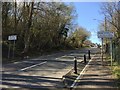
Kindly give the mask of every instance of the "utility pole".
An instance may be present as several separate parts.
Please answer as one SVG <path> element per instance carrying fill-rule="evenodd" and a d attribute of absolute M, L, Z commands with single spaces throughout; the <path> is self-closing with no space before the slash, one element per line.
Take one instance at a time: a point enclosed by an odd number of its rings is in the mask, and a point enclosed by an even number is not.
<path fill-rule="evenodd" d="M 118 47 L 120 50 L 120 0 L 118 3 L 118 44 L 119 42 Z M 117 60 L 118 58 L 118 63 L 120 63 L 120 61 L 118 57 Z"/>
<path fill-rule="evenodd" d="M 109 52 L 108 51 L 107 38 L 105 38 L 105 53 Z M 105 15 L 104 27 L 105 31 L 107 31 L 107 22 L 106 17 Z"/>
<path fill-rule="evenodd" d="M 103 37 L 102 39 L 102 46 L 101 51 L 102 63 L 103 65 Z"/>
<path fill-rule="evenodd" d="M 105 31 L 107 31 L 107 24 L 106 15 L 105 18 Z"/>

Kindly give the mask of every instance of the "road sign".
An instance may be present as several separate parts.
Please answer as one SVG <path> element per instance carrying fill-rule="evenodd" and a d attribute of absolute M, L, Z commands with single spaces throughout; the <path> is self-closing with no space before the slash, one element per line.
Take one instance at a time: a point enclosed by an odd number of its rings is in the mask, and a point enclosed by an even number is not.
<path fill-rule="evenodd" d="M 105 31 L 99 31 L 97 34 L 99 39 L 100 38 L 113 38 L 114 37 L 114 33 L 113 32 Z"/>
<path fill-rule="evenodd" d="M 13 44 L 13 60 L 14 58 L 14 52 L 15 46 L 15 42 L 17 39 L 17 35 L 11 35 L 9 36 L 8 37 L 9 42 L 10 41 L 14 41 Z M 10 44 L 9 44 L 8 57 L 9 59 L 10 55 Z"/>
<path fill-rule="evenodd" d="M 103 61 L 103 38 L 109 38 L 113 38 L 114 37 L 114 33 L 109 31 L 100 31 L 97 33 L 98 37 L 98 38 L 102 38 L 102 48 L 101 52 L 102 56 L 102 63 Z M 110 44 L 111 52 L 111 67 L 112 65 L 112 39 L 111 40 L 111 46 Z"/>
<path fill-rule="evenodd" d="M 9 37 L 8 35 L 8 40 L 17 40 L 17 35 L 10 35 Z"/>

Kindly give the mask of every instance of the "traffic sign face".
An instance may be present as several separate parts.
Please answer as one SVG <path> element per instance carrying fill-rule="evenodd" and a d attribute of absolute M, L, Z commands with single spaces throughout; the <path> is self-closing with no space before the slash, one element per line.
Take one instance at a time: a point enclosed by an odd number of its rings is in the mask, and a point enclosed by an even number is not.
<path fill-rule="evenodd" d="M 99 31 L 97 34 L 99 39 L 100 38 L 113 38 L 114 37 L 114 33 L 113 32 L 105 31 Z"/>
<path fill-rule="evenodd" d="M 12 36 L 8 36 L 8 40 L 17 40 L 17 35 L 10 35 Z"/>

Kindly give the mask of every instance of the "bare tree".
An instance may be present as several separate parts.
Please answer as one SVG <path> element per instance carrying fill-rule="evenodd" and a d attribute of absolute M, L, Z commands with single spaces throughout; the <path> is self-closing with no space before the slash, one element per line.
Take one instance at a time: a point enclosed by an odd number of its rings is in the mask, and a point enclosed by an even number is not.
<path fill-rule="evenodd" d="M 116 2 L 106 2 L 108 3 L 103 3 L 102 8 L 101 6 L 101 11 L 104 15 L 105 16 L 108 23 L 109 24 L 113 25 L 111 26 L 117 29 L 116 30 L 116 31 L 118 35 L 116 36 L 119 37 L 120 37 L 120 30 L 118 22 L 119 22 L 119 18 L 118 17 L 120 16 L 119 12 L 118 3 Z"/>
<path fill-rule="evenodd" d="M 35 2 L 30 2 L 28 7 L 27 5 L 28 13 L 28 19 L 25 32 L 25 38 L 24 42 L 25 40 L 24 44 L 25 42 L 24 53 L 28 53 L 30 41 L 30 32 L 32 21 L 33 10 L 35 9 L 33 9 L 34 3 Z"/>

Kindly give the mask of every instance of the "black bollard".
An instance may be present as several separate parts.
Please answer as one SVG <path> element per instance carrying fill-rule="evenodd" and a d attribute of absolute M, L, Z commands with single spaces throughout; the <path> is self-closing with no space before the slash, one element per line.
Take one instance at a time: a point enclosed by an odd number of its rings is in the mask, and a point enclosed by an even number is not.
<path fill-rule="evenodd" d="M 90 50 L 88 50 L 88 59 L 91 59 L 90 52 Z"/>
<path fill-rule="evenodd" d="M 84 55 L 84 62 L 86 65 L 86 55 Z"/>
<path fill-rule="evenodd" d="M 77 61 L 75 56 L 74 59 L 74 73 L 77 74 Z"/>

